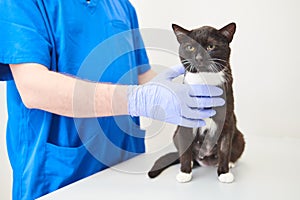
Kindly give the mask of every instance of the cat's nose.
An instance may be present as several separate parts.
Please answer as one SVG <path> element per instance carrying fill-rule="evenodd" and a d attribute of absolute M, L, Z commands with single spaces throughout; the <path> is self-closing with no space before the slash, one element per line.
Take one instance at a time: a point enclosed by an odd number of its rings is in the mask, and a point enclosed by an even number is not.
<path fill-rule="evenodd" d="M 198 53 L 195 58 L 198 63 L 199 63 L 203 62 L 203 58 L 201 54 L 199 53 Z"/>

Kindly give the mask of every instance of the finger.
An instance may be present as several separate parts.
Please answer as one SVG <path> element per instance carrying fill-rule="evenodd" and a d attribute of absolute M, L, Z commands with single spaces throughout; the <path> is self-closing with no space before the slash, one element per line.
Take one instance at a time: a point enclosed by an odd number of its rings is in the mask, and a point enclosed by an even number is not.
<path fill-rule="evenodd" d="M 173 66 L 165 72 L 165 78 L 170 80 L 171 79 L 172 79 L 181 75 L 185 73 L 185 70 L 182 64 L 177 65 Z"/>
<path fill-rule="evenodd" d="M 180 120 L 179 124 L 178 125 L 191 128 L 201 127 L 206 125 L 205 122 L 206 121 L 201 120 L 197 120 L 189 119 L 182 117 Z"/>
<path fill-rule="evenodd" d="M 189 85 L 190 87 L 189 95 L 192 96 L 207 96 L 205 97 L 219 96 L 223 94 L 223 90 L 220 88 L 215 86 L 209 85 Z"/>
<path fill-rule="evenodd" d="M 215 115 L 216 113 L 216 111 L 212 109 L 204 109 L 200 110 L 196 109 L 187 108 L 182 110 L 181 115 L 185 118 L 197 120 L 211 117 Z"/>
<path fill-rule="evenodd" d="M 225 104 L 225 100 L 222 98 L 216 97 L 212 98 L 206 97 L 189 97 L 191 98 L 187 98 L 185 102 L 186 102 L 187 106 L 193 108 L 199 108 L 197 109 L 204 108 L 216 107 L 223 106 Z"/>

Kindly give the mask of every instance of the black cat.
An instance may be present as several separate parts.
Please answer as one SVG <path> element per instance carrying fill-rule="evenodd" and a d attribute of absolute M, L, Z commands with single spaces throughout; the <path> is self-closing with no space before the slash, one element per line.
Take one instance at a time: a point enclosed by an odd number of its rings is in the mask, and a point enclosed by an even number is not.
<path fill-rule="evenodd" d="M 173 139 L 178 152 L 174 152 L 163 156 L 157 160 L 148 174 L 150 178 L 156 177 L 166 168 L 177 163 L 181 163 L 181 169 L 177 177 L 178 182 L 187 182 L 191 180 L 193 163 L 200 165 L 217 166 L 218 179 L 222 182 L 230 183 L 234 180 L 234 176 L 229 170 L 243 153 L 245 144 L 244 138 L 241 132 L 236 128 L 236 118 L 234 112 L 234 101 L 232 85 L 233 80 L 229 61 L 231 50 L 229 46 L 233 38 L 236 28 L 235 23 L 231 23 L 219 30 L 212 27 L 206 26 L 189 31 L 175 24 L 172 25 L 173 29 L 180 44 L 179 51 L 180 59 L 186 70 L 184 82 L 188 84 L 204 84 L 215 85 L 223 88 L 224 92 L 222 97 L 226 100 L 226 105 L 216 108 L 217 114 L 211 118 L 205 119 L 206 126 L 194 129 L 180 126 L 177 127 Z"/>

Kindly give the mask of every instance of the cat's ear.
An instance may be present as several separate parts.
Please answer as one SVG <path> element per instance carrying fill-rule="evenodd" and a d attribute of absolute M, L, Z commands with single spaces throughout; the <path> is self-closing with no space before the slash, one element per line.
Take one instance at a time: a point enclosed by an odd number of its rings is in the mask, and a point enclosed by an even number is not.
<path fill-rule="evenodd" d="M 227 25 L 219 30 L 223 36 L 224 35 L 226 37 L 229 43 L 232 41 L 234 33 L 235 33 L 236 29 L 236 25 L 235 23 L 231 23 Z"/>
<path fill-rule="evenodd" d="M 177 38 L 178 42 L 179 42 L 181 43 L 183 39 L 184 38 L 185 38 L 190 31 L 183 28 L 178 25 L 174 24 L 172 24 L 172 27 L 175 34 Z"/>

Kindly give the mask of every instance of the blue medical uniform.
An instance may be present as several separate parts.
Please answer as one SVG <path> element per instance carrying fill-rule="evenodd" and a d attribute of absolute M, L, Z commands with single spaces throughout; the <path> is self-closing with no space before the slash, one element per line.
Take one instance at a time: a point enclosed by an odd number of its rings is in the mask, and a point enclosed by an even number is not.
<path fill-rule="evenodd" d="M 93 0 L 89 3 L 85 0 L 25 0 L 19 1 L 1 0 L 0 7 L 0 79 L 7 81 L 8 122 L 7 127 L 7 147 L 13 172 L 13 199 L 33 199 L 97 172 L 132 157 L 145 151 L 144 142 L 144 131 L 139 129 L 139 119 L 126 116 L 78 119 L 61 116 L 40 110 L 26 108 L 21 99 L 7 64 L 28 63 L 38 63 L 46 66 L 49 70 L 85 79 L 89 78 L 86 74 L 82 76 L 78 73 L 83 63 L 89 63 L 86 58 L 94 49 L 112 36 L 138 27 L 137 17 L 134 9 L 128 0 Z M 146 72 L 149 68 L 147 56 L 141 39 L 139 34 L 132 34 L 132 38 L 126 37 L 113 45 L 107 45 L 106 54 L 98 54 L 98 61 L 84 67 L 91 72 L 101 69 L 101 60 L 121 47 L 119 45 L 140 46 L 136 50 L 125 52 L 107 66 L 97 81 L 127 84 L 138 84 L 138 75 Z"/>

